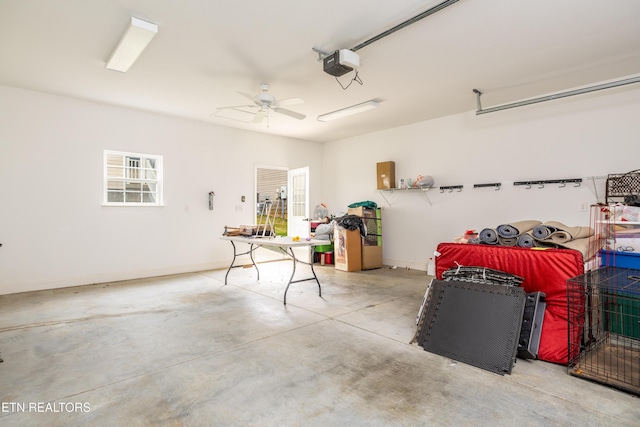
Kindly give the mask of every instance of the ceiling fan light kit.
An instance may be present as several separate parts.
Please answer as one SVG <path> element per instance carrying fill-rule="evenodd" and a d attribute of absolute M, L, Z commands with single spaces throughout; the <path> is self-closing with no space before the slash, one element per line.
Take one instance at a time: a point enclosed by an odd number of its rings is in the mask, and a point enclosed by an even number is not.
<path fill-rule="evenodd" d="M 144 21 L 133 16 L 129 25 L 122 37 L 106 64 L 107 69 L 123 72 L 125 72 L 131 67 L 153 38 L 157 34 L 158 26 L 152 23 Z"/>
<path fill-rule="evenodd" d="M 377 108 L 379 106 L 379 102 L 374 100 L 370 100 L 365 102 L 348 107 L 318 116 L 317 119 L 319 121 L 325 122 L 343 118 L 348 116 Z"/>

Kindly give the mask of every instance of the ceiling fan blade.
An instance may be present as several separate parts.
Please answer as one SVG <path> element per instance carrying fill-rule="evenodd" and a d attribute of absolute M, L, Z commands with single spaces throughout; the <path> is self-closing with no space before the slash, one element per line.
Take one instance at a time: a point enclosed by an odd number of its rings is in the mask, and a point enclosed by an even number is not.
<path fill-rule="evenodd" d="M 277 105 L 282 106 L 287 106 L 303 104 L 305 102 L 300 98 L 288 98 L 286 99 L 282 99 L 277 101 Z"/>
<path fill-rule="evenodd" d="M 306 116 L 306 115 L 286 109 L 276 107 L 271 108 L 276 112 L 282 114 L 301 120 L 307 117 Z"/>
<path fill-rule="evenodd" d="M 246 123 L 250 123 L 255 118 L 255 114 L 252 112 L 243 110 L 238 108 L 229 107 L 225 107 L 211 114 L 212 118 L 213 117 L 228 119 L 242 122 Z"/>
<path fill-rule="evenodd" d="M 248 108 L 254 108 L 257 106 L 253 105 L 234 105 L 236 106 L 231 106 L 217 107 L 216 111 L 213 113 L 211 114 L 215 114 L 223 110 L 228 109 Z"/>
<path fill-rule="evenodd" d="M 239 91 L 236 93 L 238 93 L 246 97 L 251 100 L 255 103 L 259 105 L 261 104 L 261 101 L 255 96 L 245 92 L 241 92 Z"/>
<path fill-rule="evenodd" d="M 254 123 L 258 123 L 262 122 L 267 113 L 265 110 L 261 110 L 256 113 L 254 118 L 253 121 Z"/>

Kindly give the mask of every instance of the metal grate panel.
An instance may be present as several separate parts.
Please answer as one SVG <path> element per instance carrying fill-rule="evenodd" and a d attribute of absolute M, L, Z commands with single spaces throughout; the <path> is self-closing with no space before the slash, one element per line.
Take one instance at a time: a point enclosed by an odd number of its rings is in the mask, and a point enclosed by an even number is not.
<path fill-rule="evenodd" d="M 462 282 L 433 280 L 431 290 L 432 294 L 426 310 L 424 324 L 418 342 L 425 350 L 446 357 L 499 374 L 511 373 L 516 355 L 526 297 L 526 293 L 522 288 Z"/>

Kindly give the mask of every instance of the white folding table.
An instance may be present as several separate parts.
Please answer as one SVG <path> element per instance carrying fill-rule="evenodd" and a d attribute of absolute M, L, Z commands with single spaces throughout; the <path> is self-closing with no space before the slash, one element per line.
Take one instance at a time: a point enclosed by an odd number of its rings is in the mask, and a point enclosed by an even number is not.
<path fill-rule="evenodd" d="M 321 296 L 321 286 L 313 267 L 313 257 L 316 246 L 329 244 L 329 242 L 325 240 L 308 239 L 302 238 L 296 242 L 290 237 L 258 237 L 236 236 L 221 236 L 220 239 L 230 241 L 233 248 L 233 258 L 225 276 L 225 286 L 227 282 L 228 275 L 232 268 L 242 267 L 244 265 L 235 265 L 236 258 L 243 255 L 249 255 L 252 263 L 256 270 L 259 279 L 259 270 L 256 264 L 252 253 L 260 247 L 268 247 L 277 250 L 292 259 L 293 265 L 293 270 L 286 287 L 284 294 L 284 303 L 286 306 L 286 298 L 287 292 L 291 284 L 306 281 L 315 280 L 318 285 L 319 291 L 319 296 Z M 313 276 L 294 280 L 297 263 L 301 263 L 309 265 Z M 297 258 L 293 248 L 306 247 L 311 249 L 311 262 L 302 261 Z M 240 253 L 235 243 L 241 243 L 249 245 L 248 250 Z"/>

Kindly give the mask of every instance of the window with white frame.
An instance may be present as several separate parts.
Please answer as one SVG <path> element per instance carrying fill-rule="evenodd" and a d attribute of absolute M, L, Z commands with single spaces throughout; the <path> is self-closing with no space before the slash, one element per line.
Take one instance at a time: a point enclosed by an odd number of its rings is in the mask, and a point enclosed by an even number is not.
<path fill-rule="evenodd" d="M 162 156 L 104 150 L 104 196 L 103 200 L 105 205 L 123 206 L 127 205 L 150 206 L 162 206 Z"/>

